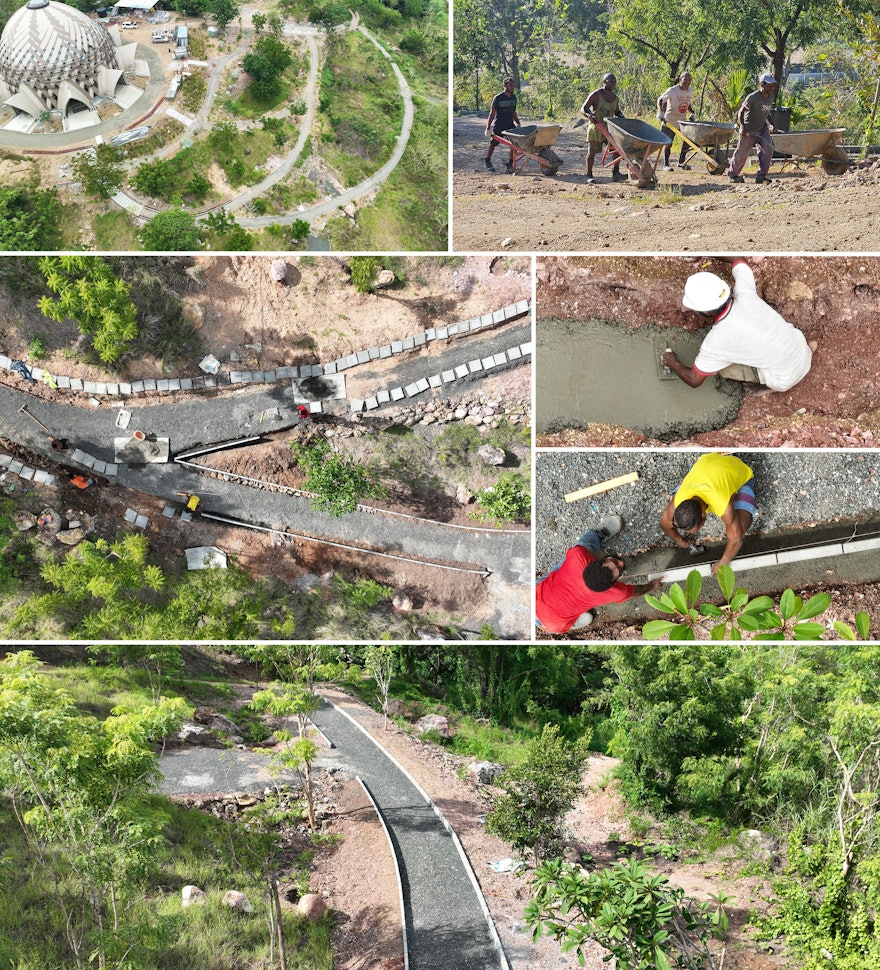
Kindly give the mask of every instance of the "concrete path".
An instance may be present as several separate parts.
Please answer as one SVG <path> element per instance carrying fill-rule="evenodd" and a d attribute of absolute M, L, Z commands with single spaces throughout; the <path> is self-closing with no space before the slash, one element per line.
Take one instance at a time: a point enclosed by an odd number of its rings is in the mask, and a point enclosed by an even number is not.
<path fill-rule="evenodd" d="M 277 770 L 267 755 L 251 750 L 188 747 L 167 751 L 160 756 L 159 767 L 162 778 L 157 788 L 162 795 L 186 795 L 231 794 L 241 791 L 262 792 L 276 781 L 280 784 L 298 786 L 300 782 L 297 772 L 288 769 Z"/>
<path fill-rule="evenodd" d="M 451 836 L 419 791 L 379 746 L 340 711 L 325 701 L 311 719 L 336 747 L 329 755 L 338 765 L 347 767 L 362 778 L 376 801 L 388 827 L 400 866 L 403 885 L 405 918 L 411 970 L 489 970 L 503 965 L 495 947 L 481 900 Z"/>
<path fill-rule="evenodd" d="M 170 506 L 180 507 L 180 492 L 205 494 L 202 511 L 244 522 L 399 556 L 445 563 L 487 572 L 493 615 L 488 621 L 501 638 L 520 638 L 528 628 L 531 616 L 528 593 L 532 580 L 529 532 L 456 527 L 442 523 L 388 516 L 360 510 L 338 518 L 312 510 L 306 498 L 204 477 L 173 462 L 140 466 L 121 466 L 114 483 L 165 499 Z M 128 430 L 121 433 L 114 423 L 118 410 L 106 407 L 82 408 L 31 397 L 26 393 L 0 384 L 0 436 L 20 444 L 57 467 L 60 458 L 51 451 L 47 433 L 19 409 L 26 404 L 29 413 L 51 429 L 56 437 L 67 437 L 72 445 L 105 462 L 115 461 L 114 439 L 138 429 L 171 439 L 174 452 L 180 453 L 197 446 L 282 430 L 295 423 L 292 388 L 287 383 L 246 388 L 214 398 L 175 402 L 169 397 L 141 406 L 125 402 L 132 416 Z M 278 411 L 279 416 L 260 421 L 261 413 Z M 72 449 L 63 455 L 67 465 Z M 456 607 L 466 613 L 466 602 Z"/>

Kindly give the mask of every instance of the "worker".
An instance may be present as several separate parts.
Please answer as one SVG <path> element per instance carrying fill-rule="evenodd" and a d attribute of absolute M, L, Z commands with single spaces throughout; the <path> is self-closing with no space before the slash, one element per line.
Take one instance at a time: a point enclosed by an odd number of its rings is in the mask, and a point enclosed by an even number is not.
<path fill-rule="evenodd" d="M 802 332 L 789 323 L 758 295 L 753 270 L 741 257 L 721 257 L 731 263 L 735 289 L 714 273 L 702 272 L 691 275 L 685 283 L 683 306 L 713 323 L 691 368 L 682 365 L 674 351 L 666 349 L 660 361 L 691 387 L 699 387 L 708 376 L 718 374 L 729 379 L 764 385 L 767 391 L 786 391 L 803 379 L 809 371 L 817 344 L 806 340 Z"/>
<path fill-rule="evenodd" d="M 86 478 L 79 474 L 75 474 L 70 477 L 71 484 L 80 489 L 84 490 L 94 484 L 94 480 L 90 478 Z"/>
<path fill-rule="evenodd" d="M 300 404 L 297 407 L 298 416 L 300 421 L 303 421 L 310 418 L 311 413 L 309 409 L 306 405 Z"/>
<path fill-rule="evenodd" d="M 489 142 L 484 162 L 487 171 L 495 171 L 491 159 L 496 146 L 494 135 L 519 126 L 520 122 L 516 109 L 517 101 L 515 90 L 515 80 L 511 77 L 506 77 L 503 82 L 503 90 L 493 98 L 485 132 Z M 508 173 L 513 172 L 513 149 L 511 148 L 509 158 L 506 167 Z"/>
<path fill-rule="evenodd" d="M 188 511 L 195 512 L 200 504 L 200 498 L 196 495 L 187 495 L 186 507 Z"/>
<path fill-rule="evenodd" d="M 689 114 L 692 120 L 691 102 L 692 94 L 691 88 L 692 76 L 689 72 L 684 72 L 679 78 L 677 83 L 666 90 L 657 100 L 658 112 L 658 118 L 662 121 L 660 132 L 670 137 L 670 143 L 664 147 L 664 171 L 672 171 L 670 160 L 671 146 L 676 134 L 665 122 L 671 122 L 677 127 Z M 685 162 L 687 150 L 687 144 L 682 141 L 678 165 L 679 169 L 689 169 Z"/>
<path fill-rule="evenodd" d="M 69 444 L 67 439 L 60 439 L 50 436 L 49 440 L 51 448 L 54 452 L 59 453 L 67 449 Z"/>
<path fill-rule="evenodd" d="M 749 94 L 743 102 L 738 112 L 739 138 L 735 152 L 730 161 L 728 172 L 728 177 L 732 182 L 743 183 L 745 178 L 740 174 L 751 149 L 755 148 L 758 154 L 759 170 L 755 180 L 757 184 L 768 183 L 772 181 L 768 176 L 774 148 L 771 135 L 775 130 L 770 119 L 770 113 L 774 105 L 778 85 L 774 75 L 765 73 L 760 76 L 758 90 Z"/>
<path fill-rule="evenodd" d="M 602 80 L 602 86 L 591 93 L 582 105 L 581 113 L 590 120 L 587 135 L 588 144 L 587 167 L 587 184 L 595 184 L 593 170 L 595 157 L 599 150 L 607 141 L 605 134 L 599 129 L 597 122 L 603 125 L 608 117 L 623 117 L 618 98 L 615 92 L 617 84 L 616 76 L 610 72 L 605 74 Z M 619 172 L 620 156 L 612 147 L 614 161 L 611 177 L 614 182 L 626 181 L 626 176 Z"/>
<path fill-rule="evenodd" d="M 586 628 L 593 620 L 595 607 L 608 603 L 626 601 L 634 596 L 656 591 L 662 582 L 659 578 L 645 584 L 633 586 L 619 581 L 625 569 L 625 560 L 615 555 L 599 556 L 602 544 L 621 530 L 624 520 L 618 515 L 612 515 L 601 521 L 596 529 L 590 529 L 567 551 L 566 556 L 536 585 L 536 626 L 554 633 L 561 633 Z"/>
<path fill-rule="evenodd" d="M 723 520 L 726 532 L 726 545 L 723 555 L 711 568 L 712 575 L 716 575 L 719 567 L 730 563 L 740 550 L 755 513 L 755 498 L 752 469 L 737 457 L 714 452 L 702 455 L 694 464 L 681 483 L 672 500 L 663 511 L 660 521 L 661 528 L 679 548 L 693 552 L 703 551 L 696 544 L 696 537 L 705 522 L 707 512 L 711 512 Z"/>

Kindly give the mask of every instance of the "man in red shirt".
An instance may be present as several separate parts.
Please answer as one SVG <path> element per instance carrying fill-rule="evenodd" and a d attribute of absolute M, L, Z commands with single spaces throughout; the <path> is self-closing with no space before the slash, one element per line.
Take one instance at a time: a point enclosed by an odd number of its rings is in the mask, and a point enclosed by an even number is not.
<path fill-rule="evenodd" d="M 536 613 L 538 626 L 556 634 L 584 628 L 593 621 L 593 608 L 612 602 L 623 602 L 635 596 L 656 591 L 662 583 L 660 578 L 635 586 L 619 582 L 625 567 L 624 559 L 615 555 L 598 556 L 602 543 L 610 537 L 619 533 L 623 525 L 622 517 L 614 515 L 603 520 L 596 529 L 589 529 L 566 554 L 565 558 L 559 563 L 536 585 Z"/>

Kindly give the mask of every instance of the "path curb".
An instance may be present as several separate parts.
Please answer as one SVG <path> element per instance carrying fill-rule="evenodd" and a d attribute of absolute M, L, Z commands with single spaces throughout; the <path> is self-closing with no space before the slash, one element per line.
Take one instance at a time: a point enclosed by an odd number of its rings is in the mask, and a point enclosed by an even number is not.
<path fill-rule="evenodd" d="M 482 912 L 487 923 L 490 935 L 499 957 L 501 970 L 511 970 L 504 949 L 473 868 L 460 840 L 448 821 L 424 789 L 397 759 L 377 742 L 373 737 L 353 716 L 323 695 L 322 699 L 350 721 L 378 748 L 386 755 L 389 759 L 408 779 L 435 814 L 452 839 L 470 881 L 476 894 Z"/>

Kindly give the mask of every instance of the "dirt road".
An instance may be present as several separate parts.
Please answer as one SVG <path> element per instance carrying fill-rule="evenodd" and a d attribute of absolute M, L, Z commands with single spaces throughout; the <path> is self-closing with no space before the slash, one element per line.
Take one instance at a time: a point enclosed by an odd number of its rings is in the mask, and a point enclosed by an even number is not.
<path fill-rule="evenodd" d="M 585 163 L 586 130 L 579 119 L 565 123 L 555 149 L 565 162 L 556 177 L 544 177 L 531 161 L 520 175 L 503 175 L 504 149 L 495 152 L 498 173 L 486 172 L 481 161 L 485 152 L 484 117 L 472 115 L 453 119 L 453 249 L 461 251 L 499 250 L 577 252 L 609 250 L 647 252 L 770 252 L 774 251 L 859 252 L 876 250 L 880 215 L 880 169 L 854 169 L 843 176 L 829 177 L 814 163 L 772 164 L 770 185 L 756 185 L 751 176 L 741 185 L 731 184 L 725 176 L 711 176 L 703 163 L 695 163 L 690 171 L 660 172 L 658 189 L 638 189 L 634 182 L 613 184 L 608 170 L 597 171 L 596 185 L 586 184 Z"/>

